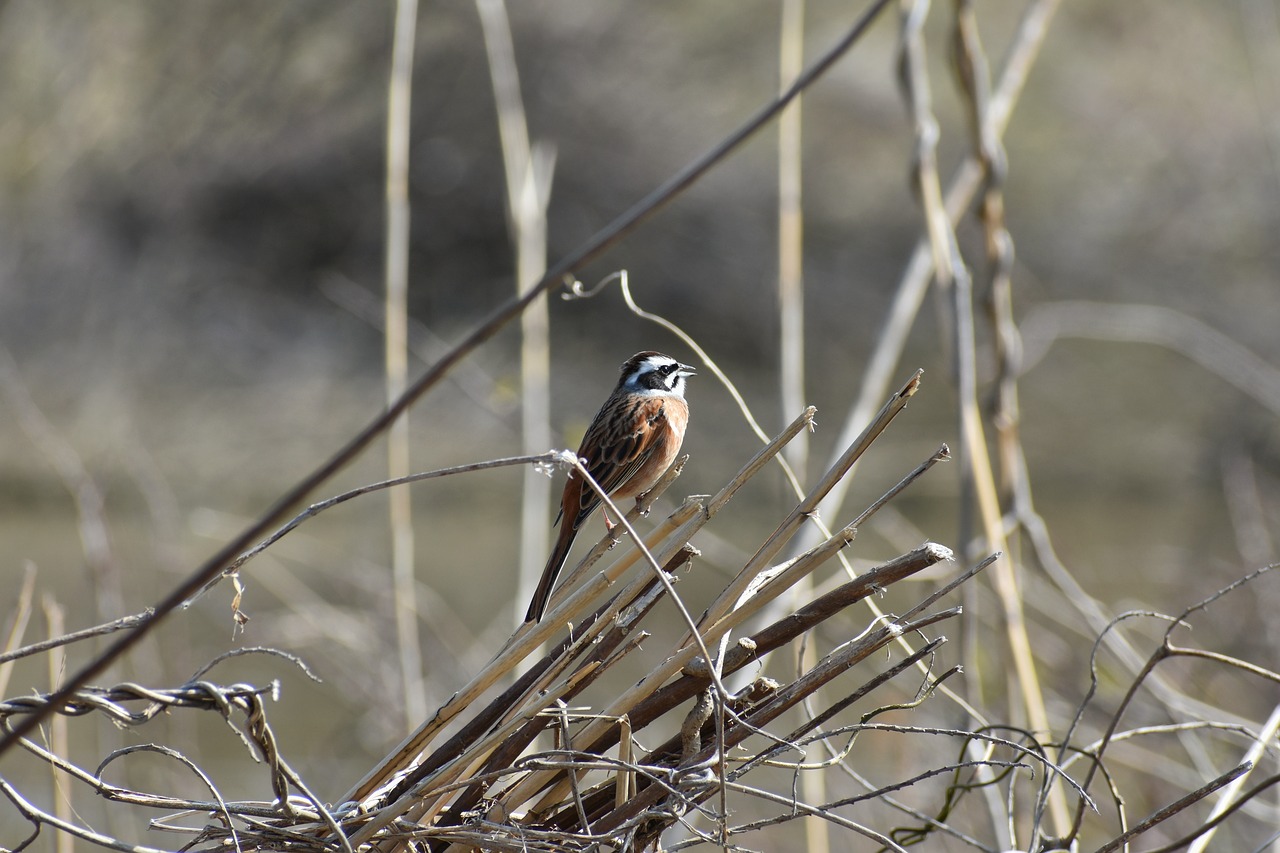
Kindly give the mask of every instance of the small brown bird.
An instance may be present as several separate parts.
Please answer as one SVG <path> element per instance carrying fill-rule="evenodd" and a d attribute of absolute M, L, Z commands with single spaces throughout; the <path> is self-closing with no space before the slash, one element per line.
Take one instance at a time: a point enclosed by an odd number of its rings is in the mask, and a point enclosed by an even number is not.
<path fill-rule="evenodd" d="M 619 382 L 591 423 L 577 452 L 591 475 L 614 502 L 640 496 L 650 489 L 673 463 L 681 447 L 688 420 L 688 405 L 684 398 L 686 378 L 695 374 L 695 369 L 659 352 L 641 351 L 622 364 Z M 600 503 L 599 494 L 582 480 L 576 469 L 568 475 L 557 520 L 561 522 L 560 531 L 526 615 L 526 623 L 542 620 L 554 586 L 581 525 Z M 614 526 L 605 512 L 605 523 L 609 530 Z"/>

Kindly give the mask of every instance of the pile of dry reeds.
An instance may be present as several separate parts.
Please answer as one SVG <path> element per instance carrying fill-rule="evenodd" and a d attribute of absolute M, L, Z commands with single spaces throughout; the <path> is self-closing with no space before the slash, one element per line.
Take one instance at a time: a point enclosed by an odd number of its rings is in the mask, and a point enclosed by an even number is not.
<path fill-rule="evenodd" d="M 944 446 L 845 526 L 791 560 L 773 562 L 803 525 L 817 523 L 815 508 L 904 407 L 920 385 L 918 373 L 891 399 L 836 464 L 788 515 L 718 596 L 697 617 L 673 594 L 687 630 L 647 632 L 644 619 L 697 552 L 690 540 L 792 439 L 813 424 L 810 407 L 713 496 L 687 500 L 643 540 L 643 548 L 619 547 L 603 570 L 593 568 L 618 541 L 606 535 L 562 585 L 542 623 L 524 625 L 490 663 L 357 784 L 336 809 L 324 805 L 279 753 L 262 701 L 271 688 L 217 685 L 200 675 L 172 691 L 132 685 L 79 692 L 64 714 L 105 713 L 118 724 L 140 726 L 165 710 L 208 709 L 224 715 L 269 770 L 275 802 L 236 800 L 224 795 L 197 763 L 171 752 L 201 776 L 214 796 L 203 801 L 123 790 L 102 780 L 104 768 L 139 747 L 117 751 L 90 773 L 27 738 L 23 746 L 113 801 L 179 812 L 151 822 L 153 827 L 192 834 L 185 849 L 328 850 L 395 849 L 398 842 L 430 843 L 431 849 L 551 850 L 647 848 L 678 822 L 696 839 L 718 824 L 716 843 L 729 844 L 735 832 L 713 800 L 733 790 L 782 804 L 782 820 L 817 811 L 787 791 L 754 785 L 751 773 L 765 765 L 791 762 L 832 717 L 906 671 L 920 670 L 926 695 L 953 670 L 932 671 L 941 638 L 930 638 L 926 630 L 961 613 L 958 607 L 934 609 L 935 603 L 983 566 L 967 571 L 902 614 L 883 614 L 875 606 L 851 616 L 848 609 L 906 576 L 952 558 L 949 549 L 928 542 L 797 606 L 780 607 L 784 594 L 854 541 L 858 526 L 948 453 Z M 759 675 L 731 693 L 724 679 L 844 613 L 836 634 L 847 638 L 787 685 Z M 603 694 L 592 686 L 640 645 L 670 635 L 659 666 L 621 695 Z M 775 733 L 769 728 L 839 678 L 838 697 Z M 85 835 L 27 802 L 15 788 L 4 790 L 34 824 Z M 680 719 L 679 732 L 645 750 L 635 737 L 670 714 Z M 679 476 L 682 462 L 625 519 L 626 543 L 637 541 L 632 520 Z M 49 697 L 33 697 L 0 706 L 5 722 L 39 707 Z M 887 666 L 856 666 L 892 643 L 901 646 Z M 829 814 L 829 818 L 895 847 L 883 834 Z M 84 838 L 121 849 L 140 849 L 104 837 Z M 555 746 L 540 750 L 535 743 L 549 729 Z M 571 453 L 546 457 L 579 466 Z M 750 737 L 759 745 L 753 752 L 741 748 Z M 753 618 L 761 627 L 741 630 Z"/>
<path fill-rule="evenodd" d="M 938 602 L 999 557 L 994 554 L 891 614 L 874 600 L 887 586 L 952 557 L 948 549 L 929 542 L 814 594 L 801 582 L 852 543 L 860 526 L 949 452 L 943 446 L 836 532 L 824 528 L 815 511 L 919 388 L 919 373 L 900 389 L 723 588 L 695 615 L 671 584 L 697 551 L 690 541 L 785 445 L 813 423 L 809 408 L 714 495 L 688 499 L 642 541 L 626 515 L 622 541 L 604 537 L 563 584 L 541 624 L 525 624 L 476 675 L 332 806 L 285 760 L 266 713 L 278 685 L 220 684 L 208 675 L 214 665 L 243 654 L 271 651 L 310 671 L 291 654 L 247 647 L 221 656 L 176 689 L 125 683 L 0 701 L 0 731 L 53 773 L 56 785 L 86 787 L 116 809 L 125 828 L 139 809 L 152 813 L 150 829 L 178 834 L 182 850 L 354 851 L 359 850 L 676 850 L 699 844 L 745 850 L 762 828 L 809 816 L 893 851 L 946 839 L 965 849 L 990 849 L 1002 818 L 1012 832 L 1038 837 L 1037 850 L 1068 849 L 1045 831 L 1051 820 L 1077 840 L 1085 830 L 1109 839 L 1098 851 L 1116 850 L 1219 793 L 1236 804 L 1190 824 L 1178 846 L 1212 838 L 1214 829 L 1280 780 L 1275 774 L 1242 789 L 1280 726 L 1280 713 L 1259 728 L 1176 688 L 1159 670 L 1179 657 L 1209 662 L 1219 672 L 1277 681 L 1280 675 L 1257 664 L 1173 643 L 1173 635 L 1219 600 L 1247 587 L 1272 567 L 1250 574 L 1175 615 L 1144 663 L 1137 656 L 1122 700 L 1101 702 L 1100 655 L 1120 640 L 1121 624 L 1150 613 L 1124 613 L 1107 623 L 1088 655 L 1091 684 L 1081 697 L 1058 688 L 1053 695 L 1075 716 L 1049 731 L 1007 722 L 941 683 L 960 668 L 942 663 L 935 626 L 962 611 Z M 93 770 L 70 745 L 68 718 L 106 719 L 120 727 L 142 728 L 158 717 L 194 710 L 220 714 L 266 770 L 272 797 L 244 793 L 254 779 L 220 780 L 195 742 L 140 743 L 108 751 Z M 1182 775 L 1187 794 L 1134 823 L 1126 818 L 1122 791 L 1152 775 L 1127 768 L 1125 742 L 1173 736 L 1207 755 L 1225 755 L 1227 770 Z M 137 853 L 157 850 L 96 830 L 76 818 L 65 792 L 52 812 L 27 793 L 30 775 L 0 778 L 0 794 L 31 828 L 26 838 L 4 842 L 5 850 L 27 850 L 49 835 Z M 32 612 L 32 575 L 20 591 L 0 661 L 0 691 L 18 659 L 47 653 L 51 672 L 62 670 L 64 648 L 81 640 L 149 625 L 148 613 L 16 648 Z M 140 753 L 160 754 L 197 777 L 207 797 L 138 790 L 112 782 L 122 758 Z M 850 755 L 855 740 L 869 733 L 911 738 L 874 781 Z M 783 682 L 758 675 L 763 657 L 794 641 L 802 649 L 825 649 Z M 314 505 L 229 564 L 228 574 L 326 507 L 404 480 L 373 484 Z M 581 465 L 571 453 L 557 452 L 412 475 L 416 480 L 511 463 Z M 642 645 L 660 661 L 636 683 L 619 690 L 617 672 Z M 832 774 L 856 782 L 858 793 L 827 796 L 799 790 Z M 808 523 L 823 529 L 822 541 L 798 553 L 792 539 Z M 860 822 L 848 817 L 849 807 L 877 803 L 892 810 Z M 1147 717 L 1164 708 L 1173 723 L 1120 726 L 1126 716 Z M 647 618 L 666 595 L 683 621 Z M 49 719 L 43 738 L 26 736 L 22 726 Z M 677 464 L 646 499 L 657 497 L 681 472 Z M 1252 746 L 1242 760 L 1232 748 L 1240 738 Z M 1098 790 L 1109 796 L 1108 812 L 1098 812 Z M 947 726 L 932 705 L 961 721 Z M 1121 816 L 1121 831 L 1110 829 L 1108 813 Z"/>
<path fill-rule="evenodd" d="M 689 540 L 721 510 L 737 490 L 812 420 L 811 408 L 755 456 L 719 493 L 705 500 L 688 500 L 644 540 L 644 552 L 628 548 L 601 572 L 587 573 L 612 543 L 606 535 L 563 587 L 542 624 L 524 626 L 488 666 L 353 789 L 350 796 L 361 814 L 349 824 L 354 845 L 385 836 L 429 839 L 483 849 L 586 849 L 598 843 L 614 849 L 642 849 L 727 785 L 746 786 L 745 775 L 817 728 L 832 714 L 932 655 L 942 640 L 913 637 L 907 654 L 885 672 L 853 671 L 844 697 L 752 757 L 735 753 L 739 745 L 879 649 L 958 613 L 958 608 L 931 613 L 936 594 L 901 616 L 887 617 L 844 643 L 788 685 L 759 677 L 732 694 L 722 680 L 894 582 L 950 557 L 948 549 L 930 543 L 865 573 L 748 634 L 736 635 L 737 629 L 851 542 L 861 522 L 945 454 L 945 449 L 917 469 L 857 519 L 796 558 L 776 566 L 770 563 L 806 521 L 832 484 L 843 476 L 917 389 L 915 377 L 893 399 L 818 486 L 797 505 L 708 608 L 695 619 L 676 598 L 689 629 L 662 652 L 663 663 L 620 696 L 592 697 L 590 687 L 650 636 L 643 623 L 656 601 L 671 588 L 672 576 L 697 553 Z M 683 720 L 679 733 L 644 752 L 637 749 L 631 737 L 672 712 Z M 554 640 L 567 623 L 572 629 L 518 678 L 519 666 L 544 643 Z M 555 731 L 556 748 L 529 753 L 537 737 L 547 729 Z M 504 680 L 512 684 L 484 705 L 478 700 Z M 677 465 L 650 497 L 664 490 L 679 472 Z M 459 719 L 466 722 L 448 739 L 441 732 Z"/>

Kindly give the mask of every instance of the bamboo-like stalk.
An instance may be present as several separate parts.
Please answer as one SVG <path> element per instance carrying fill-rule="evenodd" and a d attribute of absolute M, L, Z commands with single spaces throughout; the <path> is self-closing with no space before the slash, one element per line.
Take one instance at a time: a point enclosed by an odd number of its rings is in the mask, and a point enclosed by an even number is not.
<path fill-rule="evenodd" d="M 621 615 L 604 635 L 588 644 L 591 652 L 578 667 L 578 672 L 586 674 L 574 679 L 565 698 L 572 698 L 578 695 L 615 662 L 635 648 L 636 644 L 648 636 L 646 632 L 636 632 L 635 628 L 656 601 L 655 597 L 646 601 L 637 609 Z M 500 745 L 489 758 L 485 766 L 488 771 L 497 771 L 512 764 L 547 724 L 548 718 L 542 714 L 518 715 L 507 713 L 503 719 L 510 720 L 518 716 L 529 717 L 516 734 L 502 737 Z M 450 808 L 455 815 L 465 813 L 475 806 L 487 789 L 477 784 L 462 795 Z M 687 551 L 666 567 L 672 571 L 692 556 Z M 619 738 L 628 737 L 632 727 L 628 724 L 619 728 Z M 619 752 L 626 753 L 631 748 L 619 740 Z M 655 581 L 650 585 L 656 589 L 657 585 Z"/>
<path fill-rule="evenodd" d="M 385 373 L 388 404 L 392 404 L 405 393 L 408 374 L 408 280 L 410 228 L 410 210 L 408 186 L 412 76 L 418 0 L 397 0 L 393 29 L 391 68 L 388 86 L 385 200 L 387 217 L 385 247 Z M 408 489 L 396 489 L 389 494 L 389 520 L 391 536 L 392 596 L 405 727 L 426 714 L 426 689 L 422 674 L 415 568 L 411 494 Z M 392 423 L 388 435 L 388 477 L 393 479 L 407 476 L 411 471 L 409 414 L 405 411 Z"/>
<path fill-rule="evenodd" d="M 482 28 L 494 95 L 506 181 L 506 205 L 508 226 L 515 249 L 515 281 L 517 297 L 535 285 L 547 270 L 547 218 L 553 161 L 550 149 L 531 146 L 520 87 L 513 40 L 504 0 L 475 0 Z M 550 417 L 550 361 L 549 316 L 546 300 L 535 301 L 521 316 L 520 373 L 521 431 L 524 453 L 534 453 L 553 444 Z M 517 594 L 514 599 L 516 626 L 523 622 L 524 604 L 531 596 L 549 546 L 549 482 L 534 469 L 525 471 L 522 494 Z"/>
<path fill-rule="evenodd" d="M 806 398 L 804 296 L 804 215 L 802 203 L 802 99 L 796 99 L 778 119 L 778 248 L 779 370 L 780 401 L 783 413 L 797 410 Z M 805 7 L 804 0 L 782 0 L 779 33 L 779 78 L 782 86 L 789 84 L 803 68 Z M 788 445 L 786 458 L 802 486 L 807 481 L 809 448 L 808 435 L 803 435 Z M 804 824 L 807 853 L 822 853 L 830 848 L 827 823 L 808 819 Z M 821 802 L 826 800 L 823 776 L 807 773 L 800 779 L 806 801 Z M 793 591 L 793 603 L 805 600 L 812 592 L 811 580 L 807 576 Z M 802 665 L 813 666 L 814 646 L 807 644 L 801 647 Z"/>
<path fill-rule="evenodd" d="M 803 263 L 802 157 L 802 98 L 797 98 L 779 115 L 778 130 L 778 284 L 780 373 L 779 377 L 781 410 L 784 414 L 800 410 L 805 405 Z M 804 0 L 782 0 L 779 38 L 779 65 L 780 89 L 785 90 L 801 73 L 803 65 L 804 25 Z M 786 458 L 803 483 L 807 466 L 808 436 L 802 436 L 788 446 Z"/>
<path fill-rule="evenodd" d="M 55 793 L 54 815 L 62 822 L 70 823 L 75 812 L 72 790 L 69 777 L 55 765 L 50 765 L 52 788 Z M 41 601 L 49 638 L 61 636 L 65 633 L 65 609 L 54 599 L 47 595 Z M 67 717 L 60 715 L 52 719 L 49 729 L 49 748 L 52 755 L 70 756 Z M 65 647 L 59 646 L 52 649 L 47 661 L 50 692 L 55 691 L 65 672 L 66 664 Z M 55 841 L 56 853 L 72 853 L 74 837 L 66 833 L 57 833 Z"/>
<path fill-rule="evenodd" d="M 8 682 L 12 674 L 15 660 L 22 655 L 23 649 L 19 646 L 26 631 L 33 609 L 33 602 L 37 572 L 34 564 L 28 561 L 24 569 L 23 579 L 13 604 L 13 608 L 8 615 L 9 623 L 8 629 L 4 638 L 3 653 L 0 657 L 0 697 L 7 692 Z"/>

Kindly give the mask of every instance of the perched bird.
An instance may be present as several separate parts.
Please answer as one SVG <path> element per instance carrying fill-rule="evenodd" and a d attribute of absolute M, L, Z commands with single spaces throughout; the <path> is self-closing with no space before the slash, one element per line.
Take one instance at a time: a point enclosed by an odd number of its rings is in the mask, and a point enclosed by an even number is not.
<path fill-rule="evenodd" d="M 656 351 L 643 351 L 633 356 L 622 365 L 619 382 L 588 428 L 577 452 L 591 476 L 615 502 L 640 496 L 650 489 L 673 463 L 681 447 L 688 420 L 688 405 L 684 398 L 686 380 L 696 370 Z M 600 503 L 599 495 L 583 480 L 576 469 L 569 474 L 557 519 L 562 525 L 526 615 L 526 622 L 541 621 L 554 586 L 581 525 Z M 605 513 L 606 527 L 611 530 L 614 525 Z"/>

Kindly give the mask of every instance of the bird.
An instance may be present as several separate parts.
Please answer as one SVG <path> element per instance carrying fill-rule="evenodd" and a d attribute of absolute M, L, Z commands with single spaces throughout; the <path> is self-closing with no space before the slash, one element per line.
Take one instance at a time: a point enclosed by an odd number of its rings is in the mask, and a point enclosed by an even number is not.
<path fill-rule="evenodd" d="M 641 351 L 622 364 L 618 383 L 588 427 L 577 453 L 591 476 L 615 502 L 640 496 L 649 491 L 675 460 L 681 448 L 690 412 L 684 396 L 687 378 L 696 374 L 695 368 L 655 351 Z M 559 533 L 530 604 L 525 621 L 537 623 L 543 617 L 556 580 L 564 564 L 580 527 L 601 501 L 597 492 L 586 483 L 576 468 L 569 473 L 555 522 L 561 523 Z M 614 528 L 606 510 L 604 520 L 608 530 Z"/>

